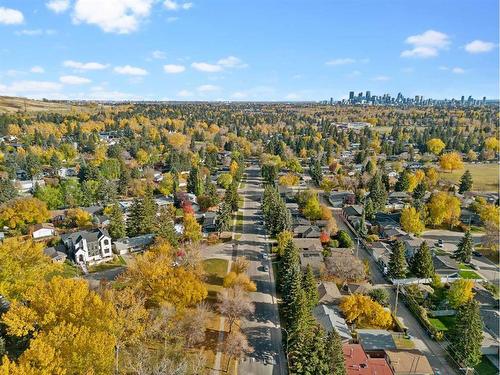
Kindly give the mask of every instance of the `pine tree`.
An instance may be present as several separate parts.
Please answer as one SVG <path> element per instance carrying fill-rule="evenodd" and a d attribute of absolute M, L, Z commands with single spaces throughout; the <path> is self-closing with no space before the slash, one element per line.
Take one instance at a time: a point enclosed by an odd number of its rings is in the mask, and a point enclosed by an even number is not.
<path fill-rule="evenodd" d="M 330 371 L 329 374 L 334 375 L 346 375 L 345 359 L 343 353 L 342 343 L 341 338 L 335 328 L 328 334 L 326 344 L 329 367 Z"/>
<path fill-rule="evenodd" d="M 309 345 L 305 354 L 306 361 L 305 366 L 305 374 L 326 375 L 330 375 L 331 373 L 329 363 L 327 343 L 324 330 L 321 326 L 317 325 L 313 330 L 312 338 L 310 340 Z"/>
<path fill-rule="evenodd" d="M 481 362 L 482 355 L 481 351 L 481 347 L 483 339 L 483 324 L 480 314 L 478 301 L 473 300 L 460 307 L 457 313 L 455 323 L 448 336 L 450 344 L 447 350 L 455 360 L 465 367 L 474 367 Z"/>
<path fill-rule="evenodd" d="M 387 191 L 378 172 L 372 179 L 369 185 L 370 195 L 370 199 L 372 200 L 374 207 L 376 211 L 384 211 L 386 203 L 387 197 Z"/>
<path fill-rule="evenodd" d="M 157 217 L 155 232 L 156 236 L 166 240 L 168 243 L 174 247 L 178 247 L 179 241 L 178 236 L 175 230 L 175 225 L 174 220 L 171 213 L 167 207 L 163 207 L 159 210 L 159 214 Z"/>
<path fill-rule="evenodd" d="M 392 252 L 390 256 L 389 265 L 389 271 L 388 273 L 390 277 L 394 279 L 398 279 L 405 278 L 407 271 L 407 266 L 405 258 L 405 248 L 404 244 L 400 241 L 396 241 L 392 248 Z"/>
<path fill-rule="evenodd" d="M 462 238 L 458 244 L 456 249 L 454 252 L 454 256 L 459 262 L 468 263 L 470 262 L 472 256 L 473 248 L 473 243 L 471 234 L 469 230 L 468 230 Z"/>
<path fill-rule="evenodd" d="M 156 225 L 157 204 L 154 199 L 152 188 L 148 187 L 146 191 L 145 195 L 142 200 L 142 217 L 141 230 L 141 234 L 153 233 L 155 229 Z"/>
<path fill-rule="evenodd" d="M 129 237 L 133 237 L 141 234 L 142 207 L 141 199 L 135 197 L 130 207 L 128 216 L 127 221 L 127 233 Z"/>
<path fill-rule="evenodd" d="M 203 193 L 203 185 L 201 180 L 200 171 L 198 167 L 197 166 L 193 166 L 190 171 L 187 181 L 187 190 L 188 192 L 196 195 L 197 196 L 201 196 Z"/>
<path fill-rule="evenodd" d="M 231 226 L 232 211 L 230 206 L 227 202 L 223 202 L 219 207 L 217 216 L 216 225 L 217 232 L 220 234 L 221 232 L 228 231 L 230 230 Z"/>
<path fill-rule="evenodd" d="M 409 172 L 406 170 L 404 170 L 400 175 L 398 180 L 395 186 L 395 191 L 401 192 L 406 191 L 408 190 L 410 183 L 409 176 Z"/>
<path fill-rule="evenodd" d="M 123 213 L 120 207 L 116 203 L 111 207 L 110 222 L 108 229 L 109 233 L 113 240 L 125 237 L 126 235 L 126 225 Z"/>
<path fill-rule="evenodd" d="M 459 188 L 459 193 L 463 194 L 463 193 L 471 190 L 473 185 L 473 181 L 472 176 L 469 170 L 466 170 L 464 174 L 461 176 Z"/>
<path fill-rule="evenodd" d="M 300 266 L 300 258 L 298 249 L 291 240 L 286 247 L 285 252 L 280 267 L 280 289 L 283 297 L 284 309 L 288 319 L 293 315 L 293 310 L 295 307 L 298 293 L 301 289 L 302 276 Z"/>
<path fill-rule="evenodd" d="M 316 280 L 312 269 L 310 265 L 307 265 L 306 271 L 304 274 L 302 282 L 302 287 L 306 292 L 310 310 L 312 311 L 316 306 L 319 302 L 319 294 L 317 289 Z"/>
<path fill-rule="evenodd" d="M 417 201 L 421 201 L 424 197 L 427 189 L 426 185 L 424 181 L 422 181 L 416 186 L 413 192 L 413 198 Z"/>
<path fill-rule="evenodd" d="M 362 216 L 359 223 L 358 230 L 359 234 L 363 237 L 364 237 L 367 235 L 368 231 L 366 224 L 365 215 L 365 211 L 363 210 Z"/>
<path fill-rule="evenodd" d="M 366 202 L 366 203 L 364 211 L 366 216 L 366 219 L 371 220 L 373 220 L 375 216 L 376 211 L 372 200 L 371 198 L 368 198 Z"/>
<path fill-rule="evenodd" d="M 430 278 L 434 275 L 435 271 L 432 259 L 432 255 L 429 247 L 426 242 L 423 242 L 419 248 L 412 257 L 410 266 L 412 273 L 418 277 L 425 278 Z"/>

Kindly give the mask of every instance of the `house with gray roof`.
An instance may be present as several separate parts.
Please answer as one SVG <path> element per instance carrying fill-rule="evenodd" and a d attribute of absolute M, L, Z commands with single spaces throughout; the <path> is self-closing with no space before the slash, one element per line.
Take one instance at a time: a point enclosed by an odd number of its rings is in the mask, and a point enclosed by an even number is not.
<path fill-rule="evenodd" d="M 146 234 L 134 237 L 127 237 L 116 240 L 113 244 L 116 253 L 121 255 L 126 253 L 142 251 L 154 242 L 155 234 Z"/>
<path fill-rule="evenodd" d="M 322 304 L 320 304 L 313 309 L 313 315 L 322 327 L 328 332 L 330 332 L 334 329 L 338 332 L 343 342 L 349 342 L 352 338 L 351 332 L 346 323 L 344 318 L 341 317 L 340 314 L 334 307 Z"/>
<path fill-rule="evenodd" d="M 106 229 L 97 228 L 99 229 L 86 230 L 65 234 L 60 237 L 68 250 L 68 256 L 79 264 L 93 264 L 111 260 L 113 256 L 111 238 Z"/>

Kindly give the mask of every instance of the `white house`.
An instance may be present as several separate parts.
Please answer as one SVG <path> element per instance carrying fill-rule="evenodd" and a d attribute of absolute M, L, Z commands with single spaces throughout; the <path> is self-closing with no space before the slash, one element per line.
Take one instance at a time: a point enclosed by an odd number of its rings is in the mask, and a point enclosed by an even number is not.
<path fill-rule="evenodd" d="M 40 239 L 54 236 L 55 234 L 55 229 L 53 225 L 54 224 L 47 223 L 44 223 L 40 224 L 36 224 L 33 228 L 32 235 L 33 239 Z"/>
<path fill-rule="evenodd" d="M 84 263 L 98 263 L 107 261 L 113 259 L 111 238 L 106 229 L 94 229 L 92 230 L 86 230 L 68 234 L 62 236 L 62 239 L 68 250 L 69 255 L 79 264 Z"/>

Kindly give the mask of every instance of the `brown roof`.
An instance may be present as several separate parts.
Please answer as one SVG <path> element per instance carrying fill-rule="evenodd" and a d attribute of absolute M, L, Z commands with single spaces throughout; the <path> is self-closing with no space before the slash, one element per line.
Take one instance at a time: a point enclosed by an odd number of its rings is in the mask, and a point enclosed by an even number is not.
<path fill-rule="evenodd" d="M 42 229 L 54 229 L 54 225 L 50 223 L 42 223 L 40 224 L 35 224 L 33 227 L 33 231 L 36 231 Z"/>
<path fill-rule="evenodd" d="M 342 296 L 335 282 L 321 282 L 318 287 L 319 298 L 319 302 L 322 303 L 333 303 L 335 302 L 342 297 Z"/>
<path fill-rule="evenodd" d="M 417 350 L 385 350 L 386 358 L 395 375 L 432 375 L 434 372 L 426 356 Z"/>
<path fill-rule="evenodd" d="M 370 358 L 359 344 L 343 344 L 343 352 L 345 360 L 345 364 L 348 375 L 393 375 L 393 373 L 385 359 L 381 358 Z"/>

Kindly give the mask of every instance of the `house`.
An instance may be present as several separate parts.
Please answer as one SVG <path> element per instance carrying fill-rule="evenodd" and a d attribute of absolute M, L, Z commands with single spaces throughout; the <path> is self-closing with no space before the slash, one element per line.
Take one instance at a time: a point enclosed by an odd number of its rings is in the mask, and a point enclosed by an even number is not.
<path fill-rule="evenodd" d="M 343 352 L 347 374 L 348 375 L 393 375 L 393 372 L 384 358 L 372 358 L 368 356 L 361 345 L 357 344 L 343 344 Z"/>
<path fill-rule="evenodd" d="M 361 283 L 352 283 L 345 285 L 345 290 L 350 294 L 368 294 L 372 288 L 371 284 L 367 283 L 368 282 L 365 282 Z"/>
<path fill-rule="evenodd" d="M 293 225 L 296 226 L 309 226 L 311 225 L 311 221 L 300 216 L 294 216 L 293 219 Z"/>
<path fill-rule="evenodd" d="M 342 296 L 335 282 L 330 282 L 324 281 L 319 284 L 318 286 L 319 304 L 338 304 Z"/>
<path fill-rule="evenodd" d="M 321 232 L 319 227 L 314 225 L 298 225 L 300 226 L 296 226 L 293 230 L 294 237 L 305 238 L 320 238 Z"/>
<path fill-rule="evenodd" d="M 480 314 L 484 324 L 483 335 L 483 340 L 481 348 L 481 352 L 485 355 L 492 356 L 498 358 L 500 341 L 499 343 L 499 332 L 500 314 L 497 309 L 484 309 L 480 308 Z M 496 363 L 498 363 L 497 359 Z M 495 361 L 491 362 L 495 363 Z"/>
<path fill-rule="evenodd" d="M 402 241 L 405 247 L 405 254 L 407 259 L 411 259 L 416 251 L 417 251 L 424 241 L 423 239 L 419 238 L 417 238 L 411 235 L 407 235 L 407 236 L 401 238 Z"/>
<path fill-rule="evenodd" d="M 459 270 L 459 264 L 453 259 L 448 255 L 433 255 L 433 262 L 436 274 L 443 278 L 449 279 L 449 278 L 453 279 L 458 278 Z"/>
<path fill-rule="evenodd" d="M 69 256 L 78 263 L 98 263 L 112 259 L 112 249 L 111 238 L 106 229 L 94 229 L 92 230 L 85 230 L 71 233 L 61 236 L 63 242 L 67 248 Z"/>
<path fill-rule="evenodd" d="M 342 209 L 342 214 L 345 219 L 351 222 L 351 218 L 355 218 L 356 217 L 361 218 L 361 217 L 363 213 L 363 206 L 359 205 L 350 205 L 352 206 L 347 206 Z"/>
<path fill-rule="evenodd" d="M 53 224 L 49 223 L 44 223 L 40 224 L 37 224 L 33 226 L 32 231 L 32 236 L 34 240 L 39 239 L 51 237 L 55 235 L 55 229 Z"/>
<path fill-rule="evenodd" d="M 67 255 L 64 250 L 66 250 L 64 245 L 61 244 L 54 247 L 49 247 L 45 248 L 43 252 L 47 256 L 51 259 L 53 263 L 63 263 L 67 259 Z"/>
<path fill-rule="evenodd" d="M 426 356 L 422 354 L 419 350 L 385 350 L 385 356 L 386 360 L 394 375 L 433 375 L 434 372 Z"/>
<path fill-rule="evenodd" d="M 320 240 L 317 238 L 293 238 L 292 240 L 294 244 L 301 252 L 304 251 L 320 251 L 320 253 L 323 249 L 323 245 L 322 247 Z"/>
<path fill-rule="evenodd" d="M 129 238 L 129 237 L 122 238 L 114 241 L 114 248 L 116 253 L 121 255 L 127 253 L 141 251 L 154 242 L 155 234 L 146 234 L 138 236 Z"/>
<path fill-rule="evenodd" d="M 392 251 L 391 247 L 388 243 L 384 242 L 376 241 L 378 242 L 373 242 L 370 246 L 372 256 L 381 268 L 384 274 L 387 274 L 389 262 Z"/>
<path fill-rule="evenodd" d="M 391 332 L 386 330 L 376 329 L 358 329 L 357 332 L 358 340 L 365 352 L 371 355 L 377 356 L 383 356 L 386 350 L 393 350 L 397 349 L 394 339 Z"/>
<path fill-rule="evenodd" d="M 202 229 L 204 233 L 211 233 L 216 231 L 216 225 L 217 213 L 213 212 L 206 212 L 203 216 L 203 220 Z"/>
<path fill-rule="evenodd" d="M 325 330 L 325 331 L 330 332 L 334 329 L 338 332 L 343 342 L 348 342 L 352 340 L 351 332 L 348 327 L 344 318 L 341 317 L 338 311 L 334 308 L 326 305 L 320 304 L 313 309 L 313 316 L 318 322 Z"/>
<path fill-rule="evenodd" d="M 345 204 L 353 204 L 355 201 L 355 196 L 353 192 L 347 191 L 335 191 L 330 193 L 329 198 L 328 198 L 331 205 L 336 208 L 340 208 L 344 207 Z"/>
<path fill-rule="evenodd" d="M 324 259 L 322 251 L 307 251 L 305 252 L 300 252 L 299 257 L 300 255 L 300 262 L 302 269 L 306 269 L 309 265 L 310 266 L 315 275 L 319 275 L 324 267 Z"/>

